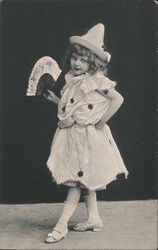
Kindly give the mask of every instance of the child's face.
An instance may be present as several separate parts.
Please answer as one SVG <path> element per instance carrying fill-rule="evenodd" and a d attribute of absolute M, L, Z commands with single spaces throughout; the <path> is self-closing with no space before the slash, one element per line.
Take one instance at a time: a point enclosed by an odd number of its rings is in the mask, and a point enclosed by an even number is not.
<path fill-rule="evenodd" d="M 73 52 L 70 60 L 70 64 L 71 68 L 73 71 L 75 75 L 80 75 L 86 73 L 88 71 L 89 67 L 88 57 L 84 56 L 80 56 L 74 53 Z"/>

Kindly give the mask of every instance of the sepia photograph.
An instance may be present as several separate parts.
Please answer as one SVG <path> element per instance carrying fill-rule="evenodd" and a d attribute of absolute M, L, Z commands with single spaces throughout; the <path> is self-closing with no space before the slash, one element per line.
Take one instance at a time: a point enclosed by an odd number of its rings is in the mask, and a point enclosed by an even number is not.
<path fill-rule="evenodd" d="M 0 250 L 39 249 L 80 250 L 158 250 L 157 230 L 158 226 L 157 211 L 157 180 L 158 176 L 157 165 L 157 46 L 157 21 L 158 1 L 148 0 L 0 0 L 0 9 L 0 141 Z"/>

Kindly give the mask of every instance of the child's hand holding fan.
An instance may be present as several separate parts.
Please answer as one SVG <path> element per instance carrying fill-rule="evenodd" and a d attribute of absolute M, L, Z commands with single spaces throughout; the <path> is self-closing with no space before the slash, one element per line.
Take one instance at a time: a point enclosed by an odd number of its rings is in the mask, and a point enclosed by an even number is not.
<path fill-rule="evenodd" d="M 47 92 L 42 95 L 46 98 L 46 99 L 55 103 L 58 104 L 58 103 L 60 99 L 52 92 L 54 91 L 50 91 L 48 88 L 47 91 Z"/>

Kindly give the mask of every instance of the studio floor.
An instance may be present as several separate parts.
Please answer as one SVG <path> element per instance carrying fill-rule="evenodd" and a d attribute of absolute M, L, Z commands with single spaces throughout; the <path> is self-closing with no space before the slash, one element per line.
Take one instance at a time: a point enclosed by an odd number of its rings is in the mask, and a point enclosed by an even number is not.
<path fill-rule="evenodd" d="M 57 243 L 51 244 L 45 244 L 44 241 L 48 232 L 52 229 L 61 213 L 63 205 L 62 203 L 57 204 L 33 204 L 11 205 L 0 205 L 0 249 L 69 249 L 80 249 L 87 250 L 85 249 L 126 250 L 136 249 L 143 250 L 145 249 L 150 250 L 155 250 L 158 248 L 157 241 L 157 200 L 149 200 L 147 201 L 132 201 L 98 202 L 100 214 L 104 222 L 104 227 L 102 232 L 94 232 L 90 231 L 84 232 L 76 232 L 71 230 L 72 226 L 86 218 L 86 209 L 84 203 L 80 203 L 69 223 L 70 229 L 68 236 L 63 240 Z"/>

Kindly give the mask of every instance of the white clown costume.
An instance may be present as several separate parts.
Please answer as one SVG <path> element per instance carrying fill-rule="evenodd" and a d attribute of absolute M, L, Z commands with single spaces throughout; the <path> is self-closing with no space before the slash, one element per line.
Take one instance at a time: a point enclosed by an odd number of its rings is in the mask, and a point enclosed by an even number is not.
<path fill-rule="evenodd" d="M 57 128 L 52 144 L 49 158 L 47 162 L 47 165 L 52 174 L 53 179 L 55 180 L 57 184 L 62 184 L 70 186 L 79 186 L 84 187 L 90 190 L 98 190 L 105 189 L 107 185 L 114 180 L 119 173 L 124 173 L 127 178 L 128 173 L 112 135 L 110 129 L 107 124 L 105 124 L 103 130 L 97 129 L 95 125 L 99 122 L 108 109 L 111 100 L 106 97 L 106 94 L 110 89 L 115 87 L 116 83 L 112 81 L 103 75 L 98 73 L 94 75 L 89 75 L 88 73 L 78 76 L 74 76 L 72 71 L 70 71 L 65 75 L 66 84 L 61 92 L 62 97 L 59 102 L 58 109 L 58 116 L 59 120 L 63 121 L 65 125 L 64 129 Z M 98 92 L 99 91 L 104 91 L 105 95 Z"/>

